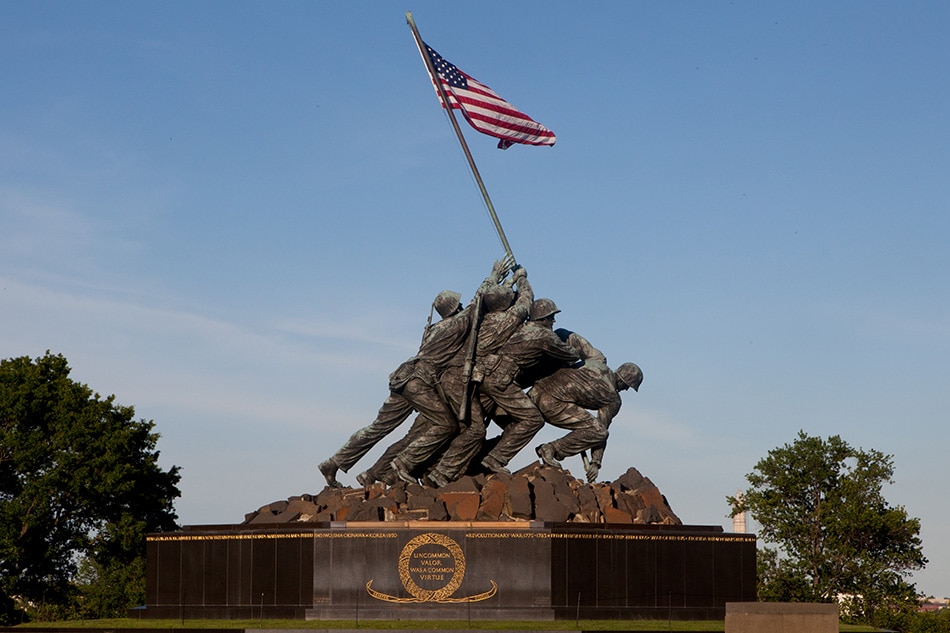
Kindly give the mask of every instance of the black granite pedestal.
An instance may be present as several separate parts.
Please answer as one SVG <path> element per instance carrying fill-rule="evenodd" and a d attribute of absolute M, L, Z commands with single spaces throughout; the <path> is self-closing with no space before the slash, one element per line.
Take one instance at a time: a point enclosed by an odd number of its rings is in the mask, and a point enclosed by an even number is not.
<path fill-rule="evenodd" d="M 285 618 L 323 620 L 466 620 L 637 619 L 723 619 L 726 603 L 756 600 L 755 535 L 724 533 L 719 527 L 518 522 L 410 522 L 364 523 L 335 523 L 263 526 L 193 526 L 178 532 L 148 536 L 146 618 Z"/>

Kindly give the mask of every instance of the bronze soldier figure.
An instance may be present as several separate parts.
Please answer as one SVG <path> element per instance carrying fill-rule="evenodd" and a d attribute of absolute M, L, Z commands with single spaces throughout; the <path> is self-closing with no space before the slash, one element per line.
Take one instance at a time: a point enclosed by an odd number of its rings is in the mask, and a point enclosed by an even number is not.
<path fill-rule="evenodd" d="M 523 267 L 514 268 L 512 279 L 513 285 L 517 290 L 518 299 L 512 303 L 516 293 L 511 287 L 499 284 L 486 288 L 482 294 L 481 301 L 486 313 L 482 318 L 478 328 L 476 349 L 481 349 L 484 331 L 494 331 L 497 324 L 504 323 L 508 334 L 523 323 L 533 297 L 533 292 L 527 280 L 527 274 Z M 414 471 L 448 445 L 460 431 L 458 418 L 454 417 L 450 420 L 431 420 L 432 424 L 399 453 L 392 461 L 392 468 L 400 479 L 409 482 L 415 482 Z M 458 388 L 467 388 L 463 380 L 458 380 L 453 386 L 451 399 L 461 401 L 461 395 L 456 392 Z M 460 356 L 454 362 L 448 364 L 458 369 Z M 468 417 L 472 419 L 483 414 L 477 413 Z M 501 313 L 501 318 L 494 317 Z"/>
<path fill-rule="evenodd" d="M 529 312 L 530 320 L 515 327 L 510 335 L 503 340 L 500 331 L 491 332 L 484 322 L 480 328 L 476 373 L 479 380 L 479 393 L 497 407 L 498 411 L 506 420 L 500 440 L 480 462 L 490 472 L 507 472 L 506 465 L 537 433 L 544 425 L 544 419 L 534 402 L 523 391 L 540 377 L 579 360 L 577 353 L 553 332 L 554 315 L 559 312 L 551 299 L 540 299 L 532 302 Z M 481 336 L 484 330 L 487 334 L 484 347 Z"/>
<path fill-rule="evenodd" d="M 591 449 L 591 459 L 585 461 L 585 471 L 589 483 L 595 481 L 600 469 L 608 435 L 608 427 L 621 408 L 622 402 L 619 393 L 629 388 L 637 391 L 643 379 L 642 371 L 635 363 L 624 363 L 615 372 L 609 369 L 604 355 L 579 334 L 559 329 L 556 334 L 579 353 L 583 360 L 582 364 L 573 367 L 560 369 L 551 375 L 537 381 L 528 394 L 538 407 L 546 421 L 552 425 L 571 430 L 568 434 L 552 442 L 538 446 L 535 451 L 545 464 L 560 468 L 559 460 Z M 597 416 L 591 415 L 590 410 L 597 411 Z"/>
<path fill-rule="evenodd" d="M 437 296 L 433 306 L 443 319 L 427 328 L 418 353 L 405 362 L 390 375 L 390 394 L 382 405 L 374 422 L 354 433 L 336 453 L 318 466 L 330 487 L 341 487 L 336 475 L 338 468 L 346 472 L 384 437 L 405 421 L 414 410 L 430 423 L 436 419 L 440 425 L 455 424 L 455 415 L 437 391 L 436 384 L 438 376 L 448 363 L 457 355 L 467 339 L 477 312 L 473 301 L 464 310 L 459 302 L 460 294 L 445 290 Z M 484 281 L 478 292 L 498 286 L 508 272 L 511 262 L 507 257 L 494 263 L 492 272 Z"/>

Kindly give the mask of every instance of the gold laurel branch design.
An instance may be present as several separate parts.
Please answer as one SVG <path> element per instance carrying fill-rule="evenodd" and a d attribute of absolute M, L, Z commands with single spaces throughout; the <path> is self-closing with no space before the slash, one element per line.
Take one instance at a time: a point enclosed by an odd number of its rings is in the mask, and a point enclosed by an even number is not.
<path fill-rule="evenodd" d="M 492 588 L 488 591 L 468 597 L 454 598 L 448 598 L 436 601 L 445 604 L 450 603 L 456 603 L 477 602 L 486 600 L 494 596 L 497 592 L 498 585 L 492 580 L 491 582 Z"/>
<path fill-rule="evenodd" d="M 445 604 L 476 602 L 484 601 L 494 596 L 497 592 L 497 583 L 491 579 L 492 588 L 485 592 L 467 597 L 435 599 L 422 599 L 415 597 L 402 598 L 382 593 L 372 588 L 373 578 L 366 585 L 366 589 L 369 595 L 374 598 L 379 600 L 393 603 L 404 604 L 430 602 Z"/>
<path fill-rule="evenodd" d="M 419 603 L 423 601 L 416 597 L 406 598 L 402 598 L 395 596 L 388 595 L 371 588 L 374 579 L 372 579 L 366 583 L 366 589 L 369 595 L 374 598 L 382 601 L 405 604 L 410 603 Z"/>

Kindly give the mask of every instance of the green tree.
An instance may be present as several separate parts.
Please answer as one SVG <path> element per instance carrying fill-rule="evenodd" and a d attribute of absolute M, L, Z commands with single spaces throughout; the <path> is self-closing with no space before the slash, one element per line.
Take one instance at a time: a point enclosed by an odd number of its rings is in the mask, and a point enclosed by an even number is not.
<path fill-rule="evenodd" d="M 0 621 L 14 619 L 13 608 L 27 609 L 34 616 L 117 615 L 144 599 L 144 575 L 145 533 L 178 528 L 172 501 L 180 495 L 178 466 L 163 471 L 158 464 L 157 435 L 152 421 L 134 420 L 134 408 L 115 404 L 113 395 L 103 399 L 86 385 L 73 381 L 65 357 L 48 353 L 40 358 L 19 357 L 0 361 Z"/>
<path fill-rule="evenodd" d="M 759 552 L 760 600 L 833 601 L 842 596 L 849 596 L 843 609 L 857 621 L 873 623 L 891 613 L 916 607 L 915 587 L 905 579 L 913 571 L 927 564 L 922 549 L 919 518 L 910 518 L 903 507 L 893 507 L 884 499 L 882 487 L 893 482 L 893 458 L 875 450 L 855 449 L 837 435 L 824 439 L 801 432 L 793 443 L 771 450 L 747 476 L 749 489 L 736 497 L 727 497 L 734 515 L 747 510 L 761 527 L 759 536 L 778 549 L 765 547 Z"/>

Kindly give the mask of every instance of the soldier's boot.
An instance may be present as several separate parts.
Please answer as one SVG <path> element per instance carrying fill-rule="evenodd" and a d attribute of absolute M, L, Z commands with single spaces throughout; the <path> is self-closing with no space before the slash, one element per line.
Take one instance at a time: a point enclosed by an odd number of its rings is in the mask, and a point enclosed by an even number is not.
<path fill-rule="evenodd" d="M 318 466 L 318 468 L 325 478 L 328 486 L 332 488 L 343 488 L 342 484 L 335 477 L 339 467 L 332 458 L 322 461 Z"/>
<path fill-rule="evenodd" d="M 414 483 L 418 484 L 418 481 L 411 474 L 407 466 L 397 457 L 391 463 L 391 467 L 398 479 L 408 483 Z"/>
<path fill-rule="evenodd" d="M 481 462 L 481 465 L 489 471 L 489 472 L 499 474 L 511 474 L 502 462 L 489 453 Z"/>
<path fill-rule="evenodd" d="M 364 487 L 368 487 L 376 481 L 376 477 L 369 471 L 365 471 L 359 474 L 358 474 L 356 478 L 359 484 Z"/>
<path fill-rule="evenodd" d="M 433 488 L 441 488 L 451 483 L 447 477 L 437 470 L 433 469 L 423 477 L 423 482 Z"/>
<path fill-rule="evenodd" d="M 554 447 L 549 442 L 536 447 L 536 453 L 544 464 L 550 467 L 560 469 L 562 467 L 559 461 L 558 461 Z"/>
<path fill-rule="evenodd" d="M 394 470 L 391 467 L 386 469 L 382 472 L 377 475 L 377 480 L 391 487 L 396 484 L 399 480 Z"/>

